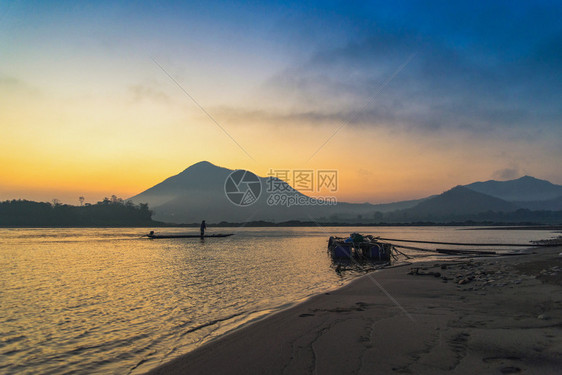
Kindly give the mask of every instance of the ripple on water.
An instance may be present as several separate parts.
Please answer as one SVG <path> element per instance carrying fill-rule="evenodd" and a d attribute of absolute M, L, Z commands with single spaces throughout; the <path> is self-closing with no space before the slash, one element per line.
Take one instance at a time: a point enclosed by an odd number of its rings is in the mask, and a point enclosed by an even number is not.
<path fill-rule="evenodd" d="M 151 240 L 140 238 L 148 229 L 30 229 L 0 230 L 0 269 L 4 270 L 0 283 L 0 372 L 24 374 L 99 373 L 141 373 L 228 331 L 309 296 L 345 283 L 363 272 L 359 269 L 337 274 L 325 252 L 328 234 L 344 236 L 353 231 L 426 240 L 461 241 L 469 242 L 477 238 L 487 241 L 499 240 L 524 241 L 548 238 L 548 233 L 529 231 L 519 235 L 516 231 L 459 231 L 454 228 L 403 228 L 259 228 L 231 229 L 236 235 L 225 239 L 193 240 Z M 169 232 L 187 230 L 169 228 Z"/>

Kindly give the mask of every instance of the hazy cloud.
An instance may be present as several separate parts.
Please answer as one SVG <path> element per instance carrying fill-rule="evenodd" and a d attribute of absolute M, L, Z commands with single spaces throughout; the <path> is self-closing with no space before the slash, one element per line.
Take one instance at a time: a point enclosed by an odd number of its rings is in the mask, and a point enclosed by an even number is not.
<path fill-rule="evenodd" d="M 510 180 L 515 179 L 521 177 L 521 173 L 520 168 L 517 167 L 513 168 L 507 168 L 498 170 L 493 173 L 492 177 L 495 179 L 506 180 Z"/>
<path fill-rule="evenodd" d="M 18 86 L 23 84 L 21 80 L 17 79 L 14 77 L 4 75 L 0 75 L 0 86 L 4 86 L 11 87 Z"/>
<path fill-rule="evenodd" d="M 320 124 L 332 122 L 378 126 L 382 125 L 427 131 L 442 129 L 463 129 L 470 132 L 479 133 L 502 129 L 538 131 L 559 126 L 562 110 L 562 32 L 558 16 L 562 16 L 561 7 L 554 5 L 499 5 L 477 6 L 463 3 L 452 8 L 446 5 L 434 6 L 429 9 L 409 9 L 405 20 L 383 18 L 384 11 L 369 13 L 371 23 L 364 23 L 361 15 L 351 15 L 357 18 L 357 30 L 349 31 L 348 43 L 318 50 L 305 61 L 298 62 L 273 76 L 263 87 L 270 97 L 278 97 L 279 109 L 270 111 L 266 114 L 258 111 L 253 114 L 280 121 L 305 121 Z M 376 96 L 381 86 L 412 53 L 416 54 L 414 59 Z M 415 12 L 419 10 L 419 19 L 408 20 Z M 428 24 L 422 17 L 436 21 Z"/>
<path fill-rule="evenodd" d="M 26 82 L 16 77 L 0 73 L 0 90 L 4 91 L 8 91 L 10 93 L 14 93 L 16 92 L 30 94 L 38 94 L 38 89 L 32 86 Z"/>
<path fill-rule="evenodd" d="M 138 102 L 138 101 L 147 100 L 163 103 L 166 103 L 170 101 L 170 97 L 164 92 L 147 85 L 137 84 L 138 85 L 133 85 L 129 87 L 129 91 L 132 97 L 133 101 Z"/>
<path fill-rule="evenodd" d="M 32 90 L 30 86 L 25 82 L 18 78 L 0 73 L 0 88 L 12 90 Z"/>

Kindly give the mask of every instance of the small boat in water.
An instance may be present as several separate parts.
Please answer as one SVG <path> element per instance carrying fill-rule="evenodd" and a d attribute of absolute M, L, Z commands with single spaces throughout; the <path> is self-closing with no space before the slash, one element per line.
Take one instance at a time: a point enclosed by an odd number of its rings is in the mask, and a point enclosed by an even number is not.
<path fill-rule="evenodd" d="M 362 259 L 374 261 L 380 261 L 389 262 L 392 252 L 392 244 L 380 241 L 371 235 L 363 236 L 357 233 L 352 233 L 349 238 L 346 238 L 331 236 L 328 242 L 328 251 L 332 258 L 341 259 L 349 259 L 353 258 L 358 259 Z"/>
<path fill-rule="evenodd" d="M 147 237 L 151 239 L 162 239 L 185 238 L 219 238 L 228 237 L 234 235 L 233 233 L 227 234 L 208 234 L 203 236 L 195 234 L 155 234 L 153 230 L 149 234 L 145 235 Z"/>

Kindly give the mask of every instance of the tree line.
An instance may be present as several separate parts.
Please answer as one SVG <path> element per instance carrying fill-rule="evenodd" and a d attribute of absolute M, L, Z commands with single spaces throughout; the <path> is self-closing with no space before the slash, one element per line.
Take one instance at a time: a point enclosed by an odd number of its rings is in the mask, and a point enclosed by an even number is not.
<path fill-rule="evenodd" d="M 7 227 L 54 227 L 123 226 L 150 226 L 156 224 L 152 219 L 152 212 L 146 203 L 137 204 L 112 196 L 96 203 L 78 206 L 63 204 L 55 199 L 51 202 L 40 202 L 25 200 L 7 200 L 0 203 L 0 226 Z M 83 200 L 79 201 L 83 204 Z"/>

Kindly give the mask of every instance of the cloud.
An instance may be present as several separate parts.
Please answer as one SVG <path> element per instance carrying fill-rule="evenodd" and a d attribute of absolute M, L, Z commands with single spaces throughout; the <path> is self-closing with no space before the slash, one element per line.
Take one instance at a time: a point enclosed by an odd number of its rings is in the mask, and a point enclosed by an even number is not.
<path fill-rule="evenodd" d="M 0 91 L 6 91 L 11 94 L 16 93 L 25 94 L 29 94 L 34 95 L 39 93 L 39 90 L 35 87 L 32 86 L 26 82 L 16 77 L 0 73 Z"/>
<path fill-rule="evenodd" d="M 140 84 L 136 84 L 129 87 L 129 92 L 134 102 L 137 102 L 145 100 L 153 101 L 162 103 L 166 103 L 170 102 L 170 97 L 164 92 L 147 85 Z"/>
<path fill-rule="evenodd" d="M 360 168 L 356 170 L 356 174 L 361 180 L 361 181 L 365 183 L 371 180 L 376 175 L 371 171 L 366 169 Z"/>
<path fill-rule="evenodd" d="M 433 132 L 445 129 L 461 130 L 477 134 L 499 131 L 522 132 L 531 137 L 542 130 L 558 127 L 562 116 L 562 89 L 562 30 L 557 20 L 561 7 L 543 5 L 525 7 L 504 5 L 476 6 L 464 3 L 455 7 L 445 5 L 424 9 L 408 9 L 413 15 L 418 13 L 419 19 L 400 20 L 400 13 L 393 19 L 383 18 L 384 11 L 369 13 L 370 23 L 362 22 L 361 15 L 351 15 L 358 18 L 356 30 L 350 31 L 347 42 L 313 51 L 307 60 L 298 61 L 271 77 L 262 87 L 266 97 L 276 98 L 277 108 L 266 111 L 247 109 L 248 113 L 273 122 L 304 121 L 321 125 L 330 122 L 372 126 L 389 126 L 399 129 Z M 397 68 L 414 53 L 416 57 L 397 74 Z M 424 21 L 424 15 L 435 22 Z"/>
<path fill-rule="evenodd" d="M 23 85 L 22 81 L 14 77 L 10 76 L 0 75 L 0 86 L 7 87 L 11 87 Z"/>
<path fill-rule="evenodd" d="M 517 167 L 513 167 L 515 168 L 507 168 L 498 170 L 493 173 L 492 177 L 495 178 L 502 180 L 510 180 L 518 178 L 521 176 L 521 172 L 519 168 Z"/>

